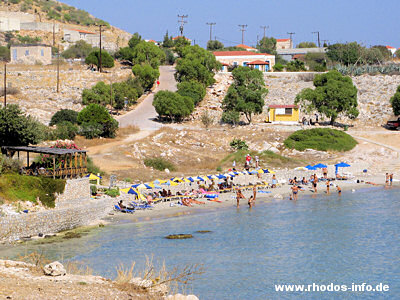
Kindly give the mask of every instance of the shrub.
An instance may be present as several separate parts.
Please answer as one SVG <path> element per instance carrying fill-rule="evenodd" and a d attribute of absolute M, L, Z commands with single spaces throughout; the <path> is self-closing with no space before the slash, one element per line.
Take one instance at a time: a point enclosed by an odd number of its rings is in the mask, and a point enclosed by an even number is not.
<path fill-rule="evenodd" d="M 145 166 L 154 168 L 155 169 L 161 171 L 165 171 L 163 170 L 168 169 L 171 171 L 175 171 L 176 169 L 176 168 L 173 163 L 170 162 L 161 157 L 157 157 L 155 158 L 146 158 L 144 161 Z"/>
<path fill-rule="evenodd" d="M 160 91 L 154 96 L 153 105 L 160 117 L 164 117 L 170 120 L 180 121 L 191 114 L 194 109 L 194 105 L 192 99 L 189 97 L 185 97 L 173 92 L 169 91 Z"/>
<path fill-rule="evenodd" d="M 4 46 L 0 46 L 0 60 L 5 61 L 9 61 L 10 59 L 10 49 L 8 47 Z"/>
<path fill-rule="evenodd" d="M 279 72 L 283 71 L 284 67 L 285 66 L 279 63 L 278 63 L 276 64 L 275 64 L 273 68 L 275 72 Z"/>
<path fill-rule="evenodd" d="M 19 172 L 21 165 L 20 161 L 16 160 L 0 154 L 0 174 L 9 173 L 13 173 Z"/>
<path fill-rule="evenodd" d="M 97 193 L 97 186 L 95 185 L 90 185 L 91 196 L 92 195 L 96 195 Z"/>
<path fill-rule="evenodd" d="M 132 71 L 134 75 L 138 78 L 138 80 L 143 88 L 147 90 L 151 89 L 153 85 L 156 80 L 160 75 L 158 69 L 154 69 L 148 64 L 145 64 L 141 65 L 136 65 L 132 67 Z"/>
<path fill-rule="evenodd" d="M 107 189 L 105 192 L 105 194 L 111 197 L 115 197 L 114 198 L 120 195 L 119 189 L 117 188 L 113 188 L 115 189 Z"/>
<path fill-rule="evenodd" d="M 65 122 L 69 122 L 73 124 L 77 124 L 77 120 L 78 112 L 68 109 L 62 109 L 58 111 L 52 116 L 52 117 L 49 125 L 52 126 Z"/>
<path fill-rule="evenodd" d="M 186 96 L 190 97 L 193 101 L 194 105 L 196 105 L 205 97 L 206 91 L 205 87 L 200 83 L 195 81 L 185 81 L 180 83 L 177 85 L 178 91 L 176 92 L 182 96 Z"/>
<path fill-rule="evenodd" d="M 223 123 L 235 125 L 239 123 L 240 115 L 240 113 L 236 111 L 230 110 L 232 111 L 224 111 L 222 115 L 221 120 Z"/>
<path fill-rule="evenodd" d="M 299 151 L 303 151 L 306 149 L 312 149 L 320 151 L 348 151 L 354 148 L 357 144 L 356 140 L 349 135 L 341 131 L 335 129 L 323 128 L 315 128 L 317 129 L 301 130 L 297 131 L 292 134 L 284 141 L 284 145 L 288 148 L 295 149 Z"/>
<path fill-rule="evenodd" d="M 103 174 L 105 173 L 101 171 L 99 167 L 95 165 L 92 159 L 88 156 L 87 159 L 87 169 L 88 173 L 99 174 Z"/>
<path fill-rule="evenodd" d="M 102 67 L 106 68 L 110 68 L 114 67 L 114 61 L 113 57 L 106 51 L 104 50 L 103 49 L 101 53 Z M 99 63 L 100 51 L 98 50 L 94 50 L 86 57 L 85 62 L 85 63 L 89 65 L 93 65 L 97 66 L 98 69 L 99 67 Z"/>
<path fill-rule="evenodd" d="M 243 140 L 234 138 L 230 143 L 231 148 L 235 150 L 248 150 L 248 146 L 246 142 Z"/>
<path fill-rule="evenodd" d="M 14 87 L 8 87 L 6 91 L 7 93 L 7 95 L 15 95 L 19 93 L 21 91 L 18 88 Z M 4 96 L 4 88 L 1 88 L 0 91 L 0 95 L 1 97 Z"/>
<path fill-rule="evenodd" d="M 106 108 L 97 104 L 90 104 L 79 112 L 77 119 L 78 122 L 81 126 L 81 132 L 85 137 L 89 139 L 97 137 L 105 137 L 114 138 L 116 134 L 116 130 L 118 129 L 118 123 L 109 113 Z"/>
<path fill-rule="evenodd" d="M 83 40 L 80 40 L 63 52 L 62 52 L 61 56 L 67 59 L 78 58 L 86 58 L 93 50 L 92 46 Z"/>
<path fill-rule="evenodd" d="M 399 114 L 400 116 L 400 86 L 398 86 L 398 87 L 395 94 L 391 97 L 390 101 L 393 111 L 394 115 L 398 116 Z"/>
<path fill-rule="evenodd" d="M 79 131 L 79 127 L 71 122 L 65 121 L 64 122 L 58 123 L 55 131 L 54 134 L 56 138 L 57 139 L 59 139 L 66 140 L 64 139 L 73 140 Z"/>
<path fill-rule="evenodd" d="M 302 71 L 306 71 L 305 65 L 303 61 L 297 60 L 289 62 L 286 66 L 286 70 L 289 72 L 295 72 Z"/>
<path fill-rule="evenodd" d="M 207 128 L 214 123 L 214 118 L 210 115 L 208 111 L 205 111 L 201 116 L 201 121 L 206 128 Z"/>

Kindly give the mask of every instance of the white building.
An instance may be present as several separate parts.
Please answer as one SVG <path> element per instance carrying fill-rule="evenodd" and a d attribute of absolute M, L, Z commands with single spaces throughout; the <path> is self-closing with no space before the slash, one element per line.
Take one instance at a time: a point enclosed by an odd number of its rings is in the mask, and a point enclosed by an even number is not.
<path fill-rule="evenodd" d="M 397 49 L 395 47 L 387 46 L 386 47 L 392 54 L 393 55 L 394 55 Z"/>
<path fill-rule="evenodd" d="M 255 69 L 259 69 L 260 71 L 267 72 L 271 70 L 275 64 L 275 55 L 264 53 L 256 53 L 249 51 L 215 51 L 213 53 L 218 61 L 223 65 L 221 72 L 227 72 L 229 66 L 247 66 Z"/>

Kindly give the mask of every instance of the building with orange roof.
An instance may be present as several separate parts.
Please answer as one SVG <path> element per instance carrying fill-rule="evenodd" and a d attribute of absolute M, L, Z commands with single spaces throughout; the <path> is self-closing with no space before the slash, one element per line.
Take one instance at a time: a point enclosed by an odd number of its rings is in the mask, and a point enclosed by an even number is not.
<path fill-rule="evenodd" d="M 238 48 L 242 48 L 246 50 L 247 51 L 257 52 L 258 50 L 258 49 L 242 44 L 240 44 L 234 47 Z"/>
<path fill-rule="evenodd" d="M 293 44 L 292 39 L 288 38 L 289 39 L 276 39 L 276 50 L 287 49 L 291 49 L 293 48 Z"/>
<path fill-rule="evenodd" d="M 390 46 L 386 46 L 386 50 L 387 48 L 392 54 L 393 55 L 394 55 L 397 49 L 394 47 Z"/>
<path fill-rule="evenodd" d="M 250 51 L 215 51 L 213 53 L 218 61 L 222 64 L 221 72 L 228 72 L 228 67 L 241 66 L 247 66 L 251 68 L 257 69 L 263 72 L 271 71 L 275 63 L 275 55 L 264 53 L 257 53 Z"/>

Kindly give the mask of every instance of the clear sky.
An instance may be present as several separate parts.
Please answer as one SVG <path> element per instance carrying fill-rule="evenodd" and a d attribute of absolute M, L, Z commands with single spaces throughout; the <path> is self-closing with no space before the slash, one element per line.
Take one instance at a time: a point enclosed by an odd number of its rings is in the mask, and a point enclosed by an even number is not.
<path fill-rule="evenodd" d="M 179 28 L 177 15 L 188 15 L 184 33 L 198 44 L 205 46 L 209 38 L 209 27 L 205 23 L 210 22 L 218 23 L 213 27 L 213 35 L 227 46 L 239 44 L 241 40 L 241 33 L 237 24 L 247 24 L 245 35 L 245 44 L 253 46 L 257 43 L 257 36 L 263 37 L 263 30 L 260 26 L 268 26 L 267 35 L 277 38 L 288 38 L 287 32 L 295 32 L 293 38 L 295 44 L 304 41 L 316 41 L 316 36 L 310 32 L 319 31 L 321 40 L 329 40 L 329 43 L 356 41 L 366 46 L 375 45 L 389 45 L 400 48 L 400 0 L 241 0 L 154 0 L 150 1 L 140 0 L 61 0 L 65 3 L 85 10 L 95 16 L 131 33 L 139 32 L 144 39 L 162 40 L 166 30 L 175 37 L 179 32 Z"/>

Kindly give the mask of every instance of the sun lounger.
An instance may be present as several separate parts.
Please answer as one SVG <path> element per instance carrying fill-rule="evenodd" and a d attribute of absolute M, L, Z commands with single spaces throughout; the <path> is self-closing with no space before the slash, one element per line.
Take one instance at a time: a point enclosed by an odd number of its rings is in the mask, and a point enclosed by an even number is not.
<path fill-rule="evenodd" d="M 119 212 L 126 213 L 134 213 L 135 211 L 136 210 L 128 209 L 129 208 L 122 209 L 118 206 L 120 205 L 114 205 L 114 210 Z"/>
<path fill-rule="evenodd" d="M 152 206 L 146 203 L 142 204 L 138 204 L 137 202 L 131 201 L 132 206 L 136 209 L 145 209 L 154 208 L 154 206 Z"/>

